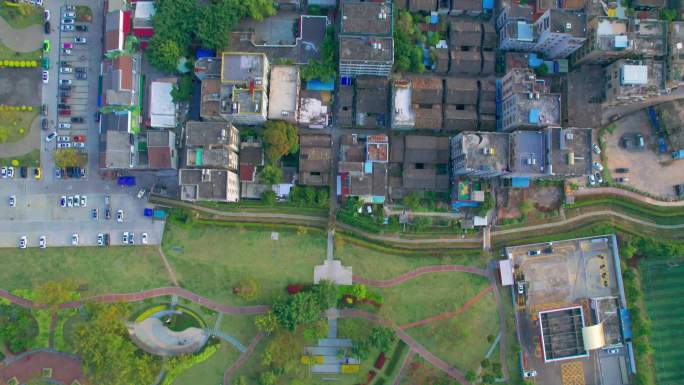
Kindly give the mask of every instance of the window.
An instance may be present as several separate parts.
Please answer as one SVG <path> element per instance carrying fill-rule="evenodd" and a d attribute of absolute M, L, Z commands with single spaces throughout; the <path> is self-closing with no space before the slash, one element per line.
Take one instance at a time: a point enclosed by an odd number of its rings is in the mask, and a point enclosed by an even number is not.
<path fill-rule="evenodd" d="M 415 169 L 417 169 L 421 170 L 425 168 L 425 167 L 424 163 L 416 163 L 415 165 Z"/>
<path fill-rule="evenodd" d="M 321 174 L 320 172 L 314 171 L 310 173 L 312 176 L 320 176 Z"/>

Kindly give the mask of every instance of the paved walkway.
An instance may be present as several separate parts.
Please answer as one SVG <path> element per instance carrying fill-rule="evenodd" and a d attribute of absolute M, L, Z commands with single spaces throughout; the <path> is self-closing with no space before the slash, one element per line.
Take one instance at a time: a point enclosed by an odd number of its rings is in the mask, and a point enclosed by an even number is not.
<path fill-rule="evenodd" d="M 181 354 L 190 354 L 196 352 L 204 346 L 209 336 L 209 332 L 195 327 L 191 327 L 179 332 L 173 331 L 166 327 L 160 319 L 151 317 L 140 322 L 127 325 L 132 341 L 143 350 L 151 354 L 161 356 L 173 356 Z"/>
<path fill-rule="evenodd" d="M 88 383 L 83 373 L 81 361 L 75 356 L 46 349 L 27 352 L 13 358 L 5 360 L 5 365 L 0 365 L 0 382 L 4 383 L 15 376 L 21 385 L 36 377 L 41 377 L 43 368 L 52 368 L 52 374 L 51 380 L 57 383 L 68 384 L 72 384 L 74 380 L 78 380 L 82 384 Z"/>
<path fill-rule="evenodd" d="M 43 37 L 43 27 L 41 24 L 33 25 L 23 29 L 17 30 L 13 28 L 6 22 L 4 18 L 0 17 L 0 41 L 6 46 L 13 51 L 23 53 L 31 52 L 41 48 Z"/>
<path fill-rule="evenodd" d="M 258 344 L 266 335 L 263 333 L 258 333 L 252 340 L 249 345 L 247 349 L 239 358 L 239 359 L 224 372 L 223 385 L 230 385 L 230 381 L 233 376 L 237 371 L 247 360 L 251 355 Z"/>
<path fill-rule="evenodd" d="M 582 188 L 572 193 L 576 196 L 591 197 L 597 195 L 617 195 L 652 205 L 666 207 L 680 207 L 684 206 L 684 200 L 674 201 L 664 201 L 655 199 L 624 189 L 612 187 L 598 187 L 600 188 L 582 189 Z"/>
<path fill-rule="evenodd" d="M 180 286 L 175 272 L 168 261 L 168 260 L 160 244 L 158 247 L 158 251 L 169 276 L 170 279 L 174 286 Z"/>
<path fill-rule="evenodd" d="M 481 299 L 485 295 L 489 293 L 494 289 L 492 286 L 488 286 L 480 292 L 471 298 L 464 304 L 458 309 L 454 311 L 445 312 L 438 315 L 421 320 L 409 323 L 399 326 L 403 330 L 405 330 L 412 327 L 419 326 L 434 322 L 451 318 L 464 312 Z"/>
<path fill-rule="evenodd" d="M 415 355 L 415 352 L 411 349 L 405 358 L 400 369 L 399 373 L 393 382 L 393 385 L 399 385 L 406 374 L 406 372 L 408 369 Z"/>
<path fill-rule="evenodd" d="M 18 141 L 10 143 L 4 143 L 0 144 L 0 157 L 5 158 L 22 156 L 36 149 L 40 149 L 41 132 L 41 116 L 37 115 L 32 122 L 28 133 Z M 0 20 L 2 20 L 1 16 Z"/>
<path fill-rule="evenodd" d="M 121 302 L 134 302 L 162 296 L 171 296 L 176 295 L 211 309 L 218 312 L 229 314 L 261 314 L 267 312 L 270 307 L 263 305 L 239 307 L 219 304 L 207 298 L 200 296 L 189 291 L 178 287 L 162 287 L 134 293 L 108 294 L 85 298 L 81 300 L 64 303 L 59 306 L 63 309 L 77 308 L 88 302 L 108 303 Z M 36 304 L 24 298 L 16 296 L 0 288 L 0 296 L 18 305 L 28 308 L 45 308 L 46 306 L 42 304 Z"/>
<path fill-rule="evenodd" d="M 360 283 L 369 286 L 384 288 L 395 286 L 425 274 L 444 272 L 466 272 L 486 277 L 488 277 L 486 270 L 474 267 L 458 265 L 436 265 L 432 266 L 421 267 L 403 274 L 397 277 L 387 280 L 377 280 L 369 279 L 356 275 L 352 276 L 355 283 Z"/>

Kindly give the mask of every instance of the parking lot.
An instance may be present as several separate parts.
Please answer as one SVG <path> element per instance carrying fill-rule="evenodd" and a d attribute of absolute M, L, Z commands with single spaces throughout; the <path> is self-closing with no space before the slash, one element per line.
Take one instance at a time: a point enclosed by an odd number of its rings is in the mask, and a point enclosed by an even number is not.
<path fill-rule="evenodd" d="M 147 233 L 148 244 L 159 244 L 163 233 L 163 221 L 155 221 L 143 216 L 143 208 L 148 207 L 145 200 L 136 199 L 127 194 L 110 194 L 111 219 L 105 219 L 105 194 L 87 194 L 87 207 L 60 207 L 60 200 L 63 195 L 53 194 L 26 194 L 18 184 L 18 191 L 14 193 L 16 197 L 16 207 L 9 207 L 8 196 L 3 198 L 4 202 L 0 207 L 0 241 L 0 247 L 17 247 L 21 236 L 28 236 L 28 247 L 37 247 L 40 236 L 47 236 L 47 246 L 72 246 L 72 234 L 79 234 L 78 246 L 96 245 L 98 233 L 110 233 L 110 245 L 121 245 L 123 232 L 135 232 L 135 244 L 140 244 L 141 233 Z M 123 210 L 123 221 L 118 223 L 116 216 L 117 210 Z M 98 219 L 93 218 L 92 213 L 93 209 L 98 209 Z M 63 196 L 82 195 L 75 190 Z"/>
<path fill-rule="evenodd" d="M 608 159 L 608 165 L 613 177 L 626 177 L 630 179 L 624 184 L 657 196 L 666 197 L 675 197 L 673 185 L 684 183 L 684 161 L 673 161 L 669 152 L 662 155 L 658 155 L 655 135 L 645 111 L 640 111 L 616 122 L 616 130 L 611 134 L 606 135 L 606 148 Z M 645 146 L 640 149 L 634 145 L 627 149 L 622 142 L 623 137 L 632 138 L 638 133 L 644 137 Z M 615 173 L 615 168 L 628 168 L 630 172 L 622 174 Z"/>

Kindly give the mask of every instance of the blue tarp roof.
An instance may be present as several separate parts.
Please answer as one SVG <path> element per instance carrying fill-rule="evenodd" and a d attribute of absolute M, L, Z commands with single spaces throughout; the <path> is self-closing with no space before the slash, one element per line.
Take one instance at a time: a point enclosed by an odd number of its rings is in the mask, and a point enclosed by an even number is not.
<path fill-rule="evenodd" d="M 198 59 L 204 57 L 216 57 L 216 55 L 215 50 L 211 49 L 199 48 L 196 51 L 196 58 Z"/>
<path fill-rule="evenodd" d="M 312 91 L 334 91 L 334 82 L 324 82 L 320 80 L 310 80 L 312 81 L 307 81 L 306 85 L 306 89 Z"/>
<path fill-rule="evenodd" d="M 532 124 L 536 124 L 539 123 L 540 115 L 540 109 L 536 108 L 533 108 L 529 110 L 528 122 Z"/>
<path fill-rule="evenodd" d="M 632 325 L 630 316 L 628 310 L 625 308 L 621 308 L 620 311 L 620 318 L 622 329 L 624 339 L 628 341 L 632 339 Z"/>
<path fill-rule="evenodd" d="M 532 68 L 536 68 L 540 66 L 543 62 L 543 60 L 538 57 L 536 53 L 530 53 L 529 56 L 528 61 L 528 65 Z"/>
<path fill-rule="evenodd" d="M 494 7 L 494 1 L 492 0 L 483 0 L 483 9 L 488 10 L 492 10 Z"/>
<path fill-rule="evenodd" d="M 534 40 L 533 35 L 533 26 L 525 21 L 518 21 L 517 24 L 518 40 L 523 41 L 528 41 L 530 42 Z"/>
<path fill-rule="evenodd" d="M 371 174 L 373 169 L 373 163 L 369 161 L 366 161 L 364 164 L 364 172 L 367 174 Z"/>
<path fill-rule="evenodd" d="M 432 11 L 430 15 L 430 23 L 433 24 L 438 24 L 439 20 L 438 12 Z"/>
<path fill-rule="evenodd" d="M 511 181 L 513 189 L 514 188 L 528 188 L 530 185 L 530 178 L 526 177 L 513 177 Z"/>
<path fill-rule="evenodd" d="M 457 209 L 465 207 L 477 207 L 481 204 L 479 202 L 471 201 L 456 201 L 452 202 L 452 207 L 453 209 Z"/>

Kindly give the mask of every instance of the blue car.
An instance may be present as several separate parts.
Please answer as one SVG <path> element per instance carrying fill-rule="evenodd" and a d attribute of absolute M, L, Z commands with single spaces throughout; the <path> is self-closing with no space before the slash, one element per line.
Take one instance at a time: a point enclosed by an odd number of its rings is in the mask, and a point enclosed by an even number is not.
<path fill-rule="evenodd" d="M 95 208 L 91 210 L 91 217 L 96 220 L 98 219 L 98 210 L 99 209 Z"/>
<path fill-rule="evenodd" d="M 58 178 L 62 178 L 62 172 L 61 168 L 55 168 L 55 177 Z"/>

